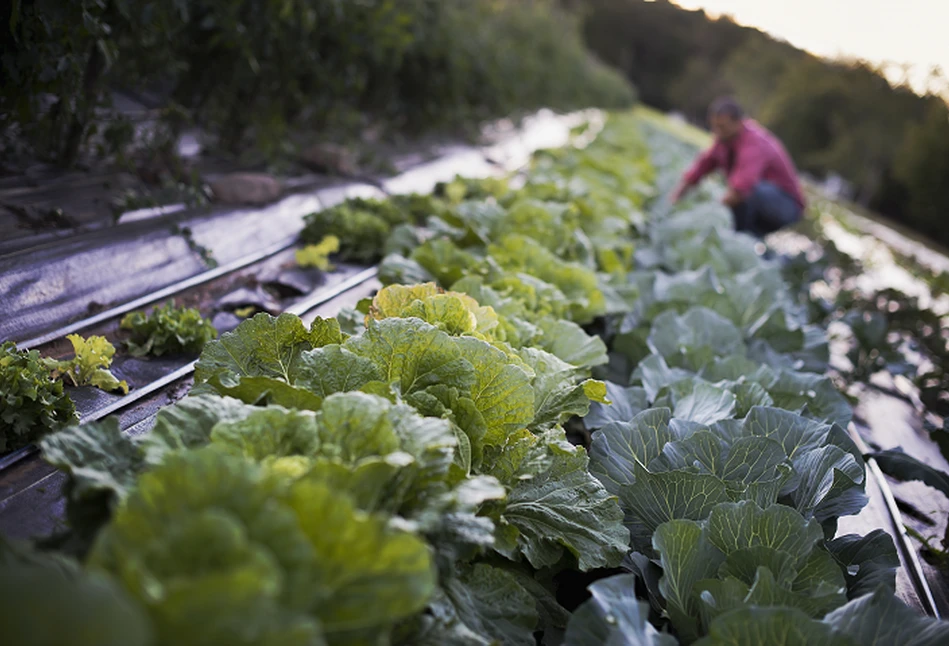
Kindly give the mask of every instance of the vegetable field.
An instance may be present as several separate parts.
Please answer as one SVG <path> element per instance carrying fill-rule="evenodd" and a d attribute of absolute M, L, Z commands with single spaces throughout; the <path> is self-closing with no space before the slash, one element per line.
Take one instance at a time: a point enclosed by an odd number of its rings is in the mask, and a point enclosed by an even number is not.
<path fill-rule="evenodd" d="M 134 353 L 203 346 L 188 396 L 160 411 L 149 434 L 126 435 L 114 417 L 46 433 L 40 441 L 43 458 L 70 475 L 66 491 L 70 534 L 32 547 L 3 543 L 0 558 L 4 643 L 98 645 L 535 645 L 936 645 L 949 643 L 949 624 L 919 615 L 894 595 L 899 556 L 887 532 L 839 533 L 838 519 L 859 513 L 867 502 L 865 460 L 847 430 L 853 409 L 829 376 L 828 336 L 759 242 L 731 230 L 730 214 L 705 190 L 672 209 L 664 198 L 693 149 L 631 114 L 611 115 L 599 131 L 577 131 L 574 146 L 538 152 L 526 173 L 442 183 L 433 194 L 350 201 L 309 216 L 301 237 L 322 267 L 331 259 L 378 262 L 382 290 L 331 318 L 257 314 L 216 339 L 196 312 L 161 311 L 128 319 Z M 49 385 L 36 375 L 39 358 L 5 346 L 0 368 L 18 376 L 22 401 L 41 390 L 48 406 L 18 424 L 54 431 L 54 416 L 73 416 L 59 383 Z"/>

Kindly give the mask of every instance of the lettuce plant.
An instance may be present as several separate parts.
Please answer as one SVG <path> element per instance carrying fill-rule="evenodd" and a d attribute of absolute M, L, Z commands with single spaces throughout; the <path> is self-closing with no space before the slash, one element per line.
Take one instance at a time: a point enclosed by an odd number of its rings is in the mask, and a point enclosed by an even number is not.
<path fill-rule="evenodd" d="M 116 349 L 104 336 L 93 336 L 84 338 L 76 334 L 71 334 L 66 337 L 73 346 L 74 354 L 73 359 L 59 360 L 48 358 L 43 359 L 43 363 L 51 373 L 54 379 L 64 379 L 74 386 L 93 386 L 106 391 L 120 390 L 127 395 L 129 389 L 126 382 L 117 378 L 109 369 Z"/>
<path fill-rule="evenodd" d="M 11 341 L 0 345 L 0 420 L 2 427 L 0 434 L 0 452 L 11 451 L 27 445 L 46 434 L 57 430 L 78 419 L 73 402 L 64 392 L 62 382 L 51 379 L 49 370 L 37 351 L 19 351 Z"/>
<path fill-rule="evenodd" d="M 301 233 L 301 239 L 305 244 L 314 245 L 318 244 L 328 236 L 335 236 L 339 242 L 339 256 L 341 260 L 368 262 L 378 258 L 389 234 L 396 225 L 411 222 L 411 213 L 393 201 L 374 200 L 359 198 L 353 198 L 333 207 L 306 215 L 304 228 Z"/>
<path fill-rule="evenodd" d="M 203 318 L 198 310 L 193 308 L 177 308 L 170 302 L 146 315 L 142 312 L 133 312 L 126 315 L 120 323 L 121 329 L 131 332 L 126 344 L 132 356 L 160 356 L 168 354 L 198 355 L 207 342 L 217 337 L 217 331 L 209 320 Z"/>
<path fill-rule="evenodd" d="M 838 517 L 858 512 L 865 503 L 863 459 L 845 430 L 852 411 L 826 377 L 826 334 L 807 323 L 774 269 L 760 258 L 751 239 L 731 232 L 728 211 L 701 198 L 674 209 L 652 197 L 674 182 L 678 147 L 656 153 L 652 167 L 634 123 L 613 118 L 595 143 L 585 150 L 552 151 L 536 157 L 521 189 L 493 182 L 451 182 L 436 199 L 411 196 L 386 203 L 355 201 L 310 222 L 307 235 L 326 236 L 334 226 L 347 253 L 373 258 L 386 251 L 379 275 L 389 285 L 338 320 L 259 315 L 204 347 L 190 396 L 160 412 L 150 434 L 129 438 L 114 421 L 75 427 L 42 440 L 45 459 L 70 472 L 70 502 L 109 501 L 90 566 L 110 572 L 146 611 L 163 643 L 257 643 L 492 644 L 535 645 L 538 631 L 569 646 L 636 644 L 942 644 L 947 624 L 916 617 L 893 596 L 898 555 L 884 531 L 835 537 Z M 617 568 L 625 573 L 598 580 L 571 617 L 566 607 L 575 578 Z M 577 417 L 585 418 L 590 450 L 572 444 Z"/>
<path fill-rule="evenodd" d="M 526 645 L 541 620 L 540 607 L 560 609 L 549 586 L 533 580 L 536 570 L 557 571 L 573 561 L 582 570 L 618 565 L 629 544 L 618 503 L 587 470 L 587 452 L 568 443 L 560 426 L 568 417 L 588 411 L 591 400 L 603 401 L 604 385 L 587 377 L 587 372 L 537 348 L 514 349 L 491 336 L 498 324 L 497 314 L 468 297 L 423 287 L 384 289 L 373 301 L 364 333 L 347 339 L 335 320 L 317 319 L 308 329 L 297 317 L 259 315 L 207 346 L 198 364 L 194 395 L 160 413 L 153 432 L 138 441 L 124 436 L 112 422 L 73 428 L 44 443 L 46 459 L 73 473 L 73 496 L 88 497 L 104 492 L 127 505 L 145 478 L 179 454 L 205 449 L 242 458 L 287 482 L 306 481 L 344 492 L 359 512 L 388 515 L 427 541 L 438 565 L 440 587 L 428 603 L 429 612 L 445 612 L 443 623 L 415 617 L 398 630 L 439 640 L 460 630 Z M 491 618 L 498 610 L 483 606 L 477 596 L 504 591 L 522 600 L 522 624 L 500 629 Z M 105 455 L 126 455 L 123 461 L 96 459 Z"/>
<path fill-rule="evenodd" d="M 298 266 L 303 267 L 312 267 L 324 271 L 329 271 L 333 269 L 333 265 L 329 262 L 329 256 L 339 251 L 340 247 L 339 239 L 335 236 L 331 235 L 327 235 L 316 244 L 309 244 L 295 252 L 295 259 Z"/>

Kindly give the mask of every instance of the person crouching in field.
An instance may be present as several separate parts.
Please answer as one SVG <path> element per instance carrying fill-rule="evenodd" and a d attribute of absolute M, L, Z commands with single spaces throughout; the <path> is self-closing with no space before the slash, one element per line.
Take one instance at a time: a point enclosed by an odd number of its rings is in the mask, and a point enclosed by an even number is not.
<path fill-rule="evenodd" d="M 794 164 L 785 148 L 775 135 L 753 120 L 745 117 L 742 107 L 731 98 L 719 98 L 709 108 L 709 121 L 716 141 L 710 149 L 701 154 L 685 174 L 670 197 L 674 204 L 704 177 L 715 170 L 721 170 L 727 178 L 728 190 L 722 202 L 732 210 L 736 230 L 747 232 L 759 238 L 797 222 L 802 218 L 805 202 Z"/>

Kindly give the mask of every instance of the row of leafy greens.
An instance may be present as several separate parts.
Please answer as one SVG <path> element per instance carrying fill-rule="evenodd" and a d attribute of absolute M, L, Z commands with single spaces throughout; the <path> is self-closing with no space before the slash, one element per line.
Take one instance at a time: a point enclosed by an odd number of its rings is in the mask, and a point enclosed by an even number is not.
<path fill-rule="evenodd" d="M 822 374 L 827 350 L 822 331 L 812 327 L 749 239 L 728 232 L 727 213 L 703 203 L 709 194 L 672 213 L 661 199 L 680 160 L 674 143 L 652 132 L 644 139 L 635 116 L 611 117 L 592 145 L 537 154 L 523 182 L 461 179 L 439 186 L 435 195 L 343 204 L 337 211 L 311 217 L 305 237 L 339 236 L 341 252 L 356 260 L 384 256 L 379 273 L 387 288 L 332 320 L 259 315 L 204 347 L 190 396 L 160 412 L 149 434 L 124 434 L 114 420 L 71 428 L 43 440 L 44 457 L 69 473 L 68 513 L 78 535 L 91 541 L 85 569 L 72 575 L 76 586 L 105 586 L 139 644 L 537 644 L 584 644 L 940 643 L 944 625 L 916 617 L 892 596 L 895 550 L 885 533 L 834 538 L 837 518 L 864 505 L 862 460 L 843 428 L 850 410 Z M 618 571 L 626 573 L 599 579 L 579 608 L 563 583 Z M 592 431 L 589 452 L 573 443 Z"/>
<path fill-rule="evenodd" d="M 43 441 L 46 458 L 72 472 L 72 498 L 91 502 L 105 495 L 116 511 L 93 545 L 89 564 L 114 574 L 147 609 L 160 639 L 188 643 L 191 622 L 203 613 L 207 642 L 241 643 L 240 634 L 256 634 L 250 644 L 297 624 L 328 643 L 447 643 L 455 638 L 530 644 L 543 619 L 564 624 L 566 616 L 545 580 L 567 566 L 588 570 L 619 565 L 629 539 L 617 500 L 588 472 L 586 451 L 567 442 L 561 423 L 604 397 L 603 383 L 588 379 L 588 372 L 535 347 L 516 350 L 490 335 L 498 316 L 469 297 L 422 286 L 385 288 L 375 297 L 365 332 L 349 337 L 334 319 L 318 319 L 308 327 L 294 315 L 258 315 L 206 347 L 198 364 L 192 396 L 160 413 L 152 431 L 136 440 L 120 432 L 115 421 L 73 428 Z M 265 589 L 247 590 L 248 600 L 224 602 L 257 550 L 277 555 L 273 576 L 251 578 Z M 296 522 L 301 562 L 278 562 Z M 221 554 L 217 534 L 234 545 L 233 562 Z M 143 548 L 139 539 L 147 534 L 158 552 Z M 206 578 L 195 563 L 215 562 Z M 210 597 L 223 614 L 197 602 Z M 373 539 L 356 541 L 371 528 Z M 269 510 L 277 501 L 287 510 Z"/>
<path fill-rule="evenodd" d="M 851 416 L 849 405 L 825 376 L 827 349 L 823 332 L 807 324 L 807 315 L 795 303 L 775 264 L 759 258 L 753 240 L 730 231 L 727 213 L 704 196 L 673 211 L 667 202 L 655 202 L 629 283 L 630 310 L 607 331 L 610 353 L 608 394 L 613 406 L 596 405 L 583 422 L 592 433 L 591 470 L 621 500 L 632 549 L 623 566 L 627 573 L 604 579 L 590 587 L 591 598 L 573 613 L 564 641 L 575 646 L 610 643 L 726 645 L 783 644 L 940 644 L 949 639 L 949 624 L 918 616 L 894 597 L 895 570 L 900 564 L 890 537 L 879 529 L 866 536 L 837 535 L 837 518 L 859 512 L 865 503 L 863 458 L 844 429 Z M 651 137 L 666 149 L 669 139 L 654 131 Z M 668 178 L 677 173 L 659 168 L 656 174 Z"/>

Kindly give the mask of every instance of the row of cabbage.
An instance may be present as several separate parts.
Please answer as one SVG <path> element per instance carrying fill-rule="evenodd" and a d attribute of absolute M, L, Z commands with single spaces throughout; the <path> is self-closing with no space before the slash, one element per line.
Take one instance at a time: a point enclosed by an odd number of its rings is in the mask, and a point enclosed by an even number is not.
<path fill-rule="evenodd" d="M 55 642 L 114 644 L 534 644 L 536 632 L 567 626 L 568 613 L 555 597 L 557 577 L 620 565 L 630 541 L 618 502 L 589 471 L 586 450 L 568 442 L 563 424 L 588 413 L 591 401 L 605 402 L 605 383 L 590 379 L 591 367 L 608 362 L 604 343 L 578 326 L 608 312 L 597 286 L 608 281 L 586 266 L 565 265 L 538 246 L 533 261 L 550 264 L 527 271 L 495 265 L 485 280 L 482 296 L 496 295 L 495 307 L 431 284 L 391 286 L 340 319 L 317 319 L 308 325 L 296 317 L 259 315 L 207 345 L 198 362 L 191 396 L 161 411 L 148 434 L 122 433 L 117 420 L 72 427 L 42 440 L 43 457 L 71 474 L 66 490 L 71 531 L 60 546 L 79 554 L 83 567 L 5 546 L 3 578 L 19 591 L 4 608 L 5 635 L 17 643 Z M 429 225 L 475 202 L 463 198 L 506 192 L 503 182 L 454 182 L 435 197 L 383 204 L 356 202 L 339 208 L 366 212 L 390 226 L 399 223 L 392 206 L 430 215 Z M 598 248 L 589 240 L 572 252 L 615 264 L 617 278 L 632 265 L 632 201 L 603 225 L 617 229 Z M 552 206 L 579 223 L 577 207 L 524 200 L 525 223 Z M 416 234 L 411 227 L 395 227 L 389 244 Z M 637 171 L 645 178 L 650 168 L 641 147 Z M 508 210 L 490 200 L 498 225 Z M 344 250 L 360 242 L 357 237 L 341 236 Z M 37 610 L 58 620 L 36 625 Z M 622 298 L 613 295 L 612 311 L 624 310 Z M 515 238 L 534 248 L 531 236 Z"/>
<path fill-rule="evenodd" d="M 594 368 L 606 380 L 609 405 L 595 404 L 583 424 L 592 433 L 590 469 L 622 505 L 632 548 L 622 567 L 631 573 L 594 585 L 593 599 L 576 615 L 566 635 L 567 644 L 669 641 L 645 619 L 670 631 L 683 643 L 912 643 L 941 643 L 949 634 L 949 626 L 920 619 L 894 598 L 895 569 L 900 565 L 890 538 L 882 531 L 836 537 L 838 517 L 858 513 L 866 503 L 863 458 L 845 430 L 852 414 L 848 403 L 825 375 L 829 351 L 824 330 L 811 326 L 784 283 L 779 262 L 762 259 L 760 242 L 732 231 L 729 213 L 714 200 L 714 188 L 673 212 L 662 198 L 654 200 L 648 217 L 631 221 L 640 233 L 630 272 L 584 250 L 604 248 L 610 261 L 620 256 L 615 233 L 598 239 L 608 208 L 573 223 L 563 201 L 582 211 L 592 192 L 628 210 L 627 197 L 614 185 L 600 193 L 587 176 L 635 179 L 619 157 L 609 153 L 592 163 L 588 155 L 571 151 L 559 160 L 542 159 L 525 192 L 539 202 L 524 202 L 522 194 L 495 194 L 495 201 L 473 201 L 428 224 L 430 236 L 383 261 L 383 276 L 392 283 L 427 280 L 474 295 L 482 303 L 500 307 L 497 269 L 527 273 L 557 287 L 568 303 L 562 314 L 583 324 L 596 315 L 610 350 L 607 365 Z M 676 143 L 652 131 L 658 152 L 655 185 L 659 196 L 681 169 Z M 633 604 L 637 592 L 649 602 Z"/>
<path fill-rule="evenodd" d="M 606 330 L 611 352 L 608 391 L 613 406 L 596 405 L 583 422 L 592 433 L 591 470 L 621 500 L 632 548 L 622 567 L 628 572 L 591 585 L 592 599 L 574 613 L 567 635 L 567 643 L 720 644 L 940 644 L 949 639 L 949 624 L 920 617 L 894 597 L 895 570 L 900 564 L 891 540 L 881 529 L 864 536 L 838 534 L 837 519 L 859 512 L 866 503 L 863 458 L 845 430 L 852 410 L 824 374 L 828 359 L 825 333 L 810 325 L 782 280 L 780 262 L 762 259 L 760 242 L 731 231 L 728 213 L 714 201 L 715 188 L 673 211 L 662 199 L 654 202 L 645 237 L 636 253 L 637 269 L 629 274 L 632 310 Z M 651 142 L 669 158 L 656 156 L 659 192 L 671 185 L 691 151 L 661 132 L 649 131 Z"/>
<path fill-rule="evenodd" d="M 68 429 L 43 440 L 44 457 L 69 472 L 70 541 L 86 562 L 82 569 L 7 547 L 4 567 L 21 592 L 4 610 L 25 631 L 48 630 L 78 644 L 500 644 L 711 643 L 940 643 L 946 627 L 917 617 L 892 596 L 896 554 L 885 533 L 834 538 L 837 517 L 858 511 L 865 502 L 863 461 L 844 430 L 850 409 L 820 372 L 827 359 L 823 331 L 809 327 L 786 293 L 778 268 L 760 258 L 752 240 L 730 233 L 727 215 L 705 194 L 673 214 L 659 198 L 681 161 L 676 142 L 651 132 L 652 158 L 633 117 L 613 117 L 591 147 L 540 153 L 526 179 L 452 182 L 434 196 L 402 201 L 404 216 L 388 217 L 381 277 L 389 286 L 336 319 L 257 316 L 205 347 L 190 397 L 160 413 L 150 434 L 128 437 L 114 421 Z M 576 609 L 571 588 L 585 571 L 589 579 L 624 571 L 591 585 L 592 598 Z M 63 619 L 35 625 L 37 601 Z M 343 208 L 388 213 L 393 207 L 360 203 Z M 60 591 L 68 614 L 47 598 L 51 586 Z M 341 236 L 343 250 L 359 246 L 358 232 Z M 8 632 L 35 644 L 36 634 Z"/>

